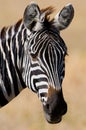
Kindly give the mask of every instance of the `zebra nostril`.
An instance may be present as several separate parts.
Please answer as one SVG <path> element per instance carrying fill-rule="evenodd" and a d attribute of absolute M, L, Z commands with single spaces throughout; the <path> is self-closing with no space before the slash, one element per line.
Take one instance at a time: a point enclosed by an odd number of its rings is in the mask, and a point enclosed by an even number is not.
<path fill-rule="evenodd" d="M 52 109 L 50 104 L 48 102 L 46 105 L 46 110 L 48 114 L 52 114 Z"/>
<path fill-rule="evenodd" d="M 49 111 L 50 105 L 49 104 L 46 104 L 46 107 Z"/>
<path fill-rule="evenodd" d="M 47 103 L 45 107 L 45 111 L 49 114 L 51 114 L 51 108 L 49 103 Z"/>

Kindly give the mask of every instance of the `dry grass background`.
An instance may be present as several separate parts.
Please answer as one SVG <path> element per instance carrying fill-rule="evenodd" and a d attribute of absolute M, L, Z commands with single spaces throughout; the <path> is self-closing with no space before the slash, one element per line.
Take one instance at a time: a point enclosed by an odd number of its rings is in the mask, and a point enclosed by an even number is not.
<path fill-rule="evenodd" d="M 53 16 L 66 4 L 70 2 L 72 3 L 75 9 L 75 16 L 73 21 L 68 29 L 67 29 L 60 33 L 67 44 L 69 51 L 68 50 L 69 55 L 66 59 L 66 76 L 64 80 L 63 86 L 63 90 L 65 98 L 68 104 L 68 111 L 66 115 L 64 117 L 61 123 L 55 125 L 51 125 L 47 123 L 44 117 L 41 103 L 38 99 L 37 95 L 36 95 L 29 90 L 27 89 L 21 92 L 21 94 L 7 105 L 4 108 L 0 109 L 0 130 L 53 130 L 51 129 L 56 130 L 56 129 L 61 130 L 86 130 L 86 0 L 33 0 L 38 3 L 41 8 L 42 8 L 46 7 L 50 5 L 55 6 L 56 10 L 52 16 Z M 30 1 L 31 0 L 0 0 L 0 28 L 6 25 L 6 26 L 9 25 L 14 24 L 17 20 L 23 16 L 23 12 L 25 8 Z"/>

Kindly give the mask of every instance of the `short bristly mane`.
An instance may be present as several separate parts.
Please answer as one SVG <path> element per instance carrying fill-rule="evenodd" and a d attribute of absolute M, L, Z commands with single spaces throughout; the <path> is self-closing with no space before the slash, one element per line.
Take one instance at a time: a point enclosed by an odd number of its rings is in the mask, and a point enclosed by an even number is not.
<path fill-rule="evenodd" d="M 41 9 L 41 13 L 45 13 L 45 18 L 46 20 L 50 20 L 50 19 L 49 15 L 53 13 L 55 9 L 53 8 L 55 7 L 50 6 L 44 9 Z"/>

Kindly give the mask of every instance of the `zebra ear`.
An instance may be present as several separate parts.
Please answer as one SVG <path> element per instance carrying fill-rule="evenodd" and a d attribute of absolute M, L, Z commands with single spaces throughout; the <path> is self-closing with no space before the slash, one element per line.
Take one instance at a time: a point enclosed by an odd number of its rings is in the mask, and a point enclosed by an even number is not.
<path fill-rule="evenodd" d="M 36 3 L 32 3 L 26 7 L 23 18 L 24 24 L 28 29 L 32 30 L 32 29 L 35 25 L 38 20 L 39 22 L 40 14 L 40 10 L 37 4 Z"/>
<path fill-rule="evenodd" d="M 68 27 L 72 20 L 74 16 L 74 9 L 72 5 L 71 4 L 67 4 L 55 17 L 53 22 L 54 22 L 55 27 L 56 26 L 59 31 L 65 29 L 67 27 Z"/>

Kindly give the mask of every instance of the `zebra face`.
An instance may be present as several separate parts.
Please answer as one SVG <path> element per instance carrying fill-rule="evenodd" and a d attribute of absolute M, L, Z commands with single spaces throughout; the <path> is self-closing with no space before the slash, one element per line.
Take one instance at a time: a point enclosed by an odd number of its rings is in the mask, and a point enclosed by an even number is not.
<path fill-rule="evenodd" d="M 65 57 L 67 53 L 67 48 L 62 38 L 61 38 L 59 33 L 60 31 L 68 26 L 72 20 L 74 13 L 74 11 L 72 5 L 70 4 L 66 6 L 58 13 L 54 19 L 50 21 L 48 15 L 52 13 L 53 9 L 53 8 L 50 7 L 46 9 L 42 10 L 39 9 L 38 5 L 37 5 L 33 3 L 26 8 L 24 15 L 24 24 L 28 31 L 29 30 L 31 32 L 27 39 L 26 45 L 26 49 L 25 49 L 27 53 L 25 56 L 25 62 L 26 64 L 24 68 L 25 68 L 25 72 L 24 76 L 26 76 L 25 78 L 25 82 L 28 87 L 33 91 L 39 94 L 38 95 L 38 96 L 42 102 L 45 115 L 46 119 L 49 123 L 57 123 L 61 121 L 63 115 L 66 113 L 67 109 L 67 105 L 64 99 L 62 91 L 62 83 L 65 73 Z"/>

